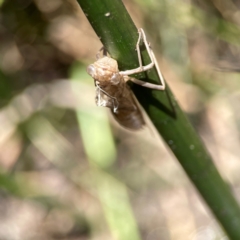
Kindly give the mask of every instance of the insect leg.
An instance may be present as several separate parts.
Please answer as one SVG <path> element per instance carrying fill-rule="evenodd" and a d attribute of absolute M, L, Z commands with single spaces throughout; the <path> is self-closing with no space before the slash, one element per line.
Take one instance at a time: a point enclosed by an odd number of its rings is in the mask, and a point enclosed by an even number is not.
<path fill-rule="evenodd" d="M 145 33 L 144 33 L 143 29 L 140 28 L 138 31 L 139 35 L 138 41 L 137 42 L 136 47 L 138 58 L 139 64 L 140 66 L 138 68 L 130 70 L 122 71 L 118 72 L 122 75 L 129 75 L 144 72 L 142 71 L 146 71 L 152 68 L 154 65 L 155 64 L 151 54 L 152 50 L 150 48 L 148 43 L 146 39 Z M 142 61 L 140 49 L 140 43 L 142 38 L 143 40 L 143 42 L 146 48 L 148 53 L 151 60 L 151 61 L 152 62 L 145 66 L 142 65 Z"/>
<path fill-rule="evenodd" d="M 149 88 L 160 90 L 164 90 L 165 88 L 165 83 L 164 79 L 162 75 L 156 59 L 154 53 L 150 47 L 148 42 L 147 41 L 146 36 L 143 29 L 141 27 L 138 31 L 139 33 L 139 37 L 136 46 L 138 57 L 140 67 L 139 67 L 135 69 L 118 72 L 122 75 L 125 76 L 129 75 L 138 73 L 149 70 L 150 69 L 155 66 L 160 80 L 161 85 L 156 84 L 146 83 L 143 81 L 139 80 L 129 77 L 127 78 L 125 77 L 125 81 L 127 79 L 132 81 L 142 86 Z M 142 66 L 142 60 L 140 50 L 140 42 L 142 38 L 149 56 L 151 60 L 151 63 L 145 66 Z"/>
<path fill-rule="evenodd" d="M 143 87 L 144 87 L 156 90 L 163 90 L 165 89 L 165 85 L 162 85 L 154 84 L 140 80 L 135 78 L 129 77 L 125 80 L 129 80 L 137 84 L 142 86 Z"/>
<path fill-rule="evenodd" d="M 105 47 L 103 46 L 102 46 L 99 51 L 98 51 L 96 55 L 96 59 L 100 59 L 101 58 L 100 55 L 102 51 L 103 56 L 107 56 L 107 51 Z"/>

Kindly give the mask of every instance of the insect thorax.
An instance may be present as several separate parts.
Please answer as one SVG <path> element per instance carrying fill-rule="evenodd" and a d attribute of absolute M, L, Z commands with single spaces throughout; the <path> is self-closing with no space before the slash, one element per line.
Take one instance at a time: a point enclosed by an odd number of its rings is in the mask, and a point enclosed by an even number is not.
<path fill-rule="evenodd" d="M 120 80 L 121 77 L 119 73 L 117 61 L 109 57 L 105 56 L 88 66 L 87 71 L 94 79 L 100 83 L 100 85 L 105 84 L 103 83 L 109 84 L 109 82 L 114 85 L 118 84 Z"/>

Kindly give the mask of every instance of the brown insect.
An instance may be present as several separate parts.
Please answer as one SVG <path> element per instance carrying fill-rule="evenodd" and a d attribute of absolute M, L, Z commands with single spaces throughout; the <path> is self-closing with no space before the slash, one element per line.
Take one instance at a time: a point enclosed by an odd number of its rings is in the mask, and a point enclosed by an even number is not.
<path fill-rule="evenodd" d="M 101 59 L 97 54 L 97 61 L 87 67 L 87 71 L 94 79 L 96 87 L 96 103 L 98 106 L 102 106 L 110 108 L 112 113 L 114 117 L 123 127 L 133 130 L 137 130 L 141 128 L 145 123 L 141 112 L 130 88 L 126 83 L 126 81 L 130 80 L 137 84 L 141 85 L 141 86 L 153 89 L 161 90 L 165 90 L 165 83 L 154 54 L 152 50 L 147 42 L 146 37 L 144 32 L 141 28 L 137 31 L 139 32 L 139 37 L 136 46 L 138 57 L 139 63 L 139 67 L 135 69 L 123 71 L 119 71 L 117 61 L 107 56 L 107 55 L 103 49 L 103 56 Z M 161 85 L 153 84 L 136 79 L 128 76 L 148 70 L 155 66 L 158 73 Z M 151 60 L 151 63 L 145 66 L 142 65 L 142 61 L 140 51 L 140 45 L 141 39 L 142 39 Z"/>

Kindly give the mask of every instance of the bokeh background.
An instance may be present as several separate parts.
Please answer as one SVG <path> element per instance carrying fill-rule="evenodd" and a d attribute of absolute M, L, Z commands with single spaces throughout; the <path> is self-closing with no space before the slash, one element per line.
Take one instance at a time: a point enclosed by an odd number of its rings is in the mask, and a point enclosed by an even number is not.
<path fill-rule="evenodd" d="M 181 167 L 149 122 L 143 130 L 136 132 L 126 131 L 115 122 L 107 109 L 95 106 L 95 89 L 93 81 L 86 73 L 86 66 L 95 61 L 95 56 L 102 45 L 75 0 L 0 0 L 0 240 L 52 240 L 56 239 L 75 240 L 227 240 L 226 236 L 186 176 Z M 145 31 L 161 67 L 163 74 L 179 102 L 206 145 L 224 179 L 230 184 L 237 199 L 240 200 L 240 141 L 239 137 L 240 121 L 240 74 L 240 0 L 177 0 L 123 0 L 137 27 L 142 27 Z"/>

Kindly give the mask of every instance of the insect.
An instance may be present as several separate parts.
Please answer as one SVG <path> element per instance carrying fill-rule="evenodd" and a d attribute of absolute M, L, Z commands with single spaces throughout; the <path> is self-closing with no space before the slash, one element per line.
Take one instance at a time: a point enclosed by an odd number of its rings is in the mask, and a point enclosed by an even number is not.
<path fill-rule="evenodd" d="M 100 58 L 98 53 L 97 56 L 97 61 L 87 67 L 87 73 L 94 78 L 96 89 L 96 102 L 97 106 L 102 106 L 110 108 L 113 115 L 120 125 L 126 128 L 133 130 L 137 130 L 143 127 L 145 123 L 142 114 L 130 88 L 126 83 L 129 80 L 144 87 L 159 90 L 165 90 L 165 83 L 154 54 L 147 41 L 144 31 L 141 28 L 138 30 L 139 36 L 136 46 L 137 54 L 138 55 L 139 67 L 135 69 L 123 71 L 119 71 L 117 61 L 110 57 L 108 57 L 106 52 L 103 47 L 100 51 L 103 49 L 103 57 Z M 161 85 L 153 84 L 139 80 L 135 78 L 129 76 L 129 75 L 143 72 L 149 70 L 155 66 L 160 80 Z M 140 44 L 142 39 L 151 61 L 147 66 L 143 66 L 142 61 L 140 50 Z"/>

